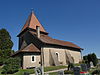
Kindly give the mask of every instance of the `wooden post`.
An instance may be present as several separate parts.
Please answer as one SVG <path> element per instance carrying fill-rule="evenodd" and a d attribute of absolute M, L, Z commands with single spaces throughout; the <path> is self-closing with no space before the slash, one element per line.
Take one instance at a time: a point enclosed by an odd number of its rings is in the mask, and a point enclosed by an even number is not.
<path fill-rule="evenodd" d="M 42 71 L 42 75 L 44 75 L 44 58 L 43 47 L 41 47 L 41 65 Z"/>

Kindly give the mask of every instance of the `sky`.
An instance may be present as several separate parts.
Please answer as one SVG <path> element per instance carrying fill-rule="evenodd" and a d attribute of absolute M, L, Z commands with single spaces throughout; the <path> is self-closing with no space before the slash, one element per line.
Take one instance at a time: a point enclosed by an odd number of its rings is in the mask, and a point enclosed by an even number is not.
<path fill-rule="evenodd" d="M 39 20 L 42 25 L 43 25 L 47 32 L 49 32 L 49 36 L 50 36 L 56 39 L 63 40 L 75 43 L 76 44 L 85 50 L 82 51 L 83 55 L 86 55 L 90 53 L 96 53 L 96 54 L 100 59 L 100 0 L 0 0 L 0 29 L 3 28 L 7 29 L 11 36 L 13 43 L 14 43 L 13 50 L 18 50 L 18 38 L 17 36 L 20 32 L 31 11 L 32 7 L 34 10 L 35 14 Z"/>

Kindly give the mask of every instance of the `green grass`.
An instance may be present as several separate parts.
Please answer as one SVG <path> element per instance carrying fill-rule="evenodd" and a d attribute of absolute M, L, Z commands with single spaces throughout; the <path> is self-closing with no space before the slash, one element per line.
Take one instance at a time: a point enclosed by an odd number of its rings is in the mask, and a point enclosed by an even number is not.
<path fill-rule="evenodd" d="M 34 71 L 34 69 L 20 69 L 19 71 L 12 75 L 23 75 L 25 73 L 23 72 L 28 72 L 30 74 L 36 73 Z"/>
<path fill-rule="evenodd" d="M 50 71 L 61 69 L 67 68 L 67 66 L 52 66 L 48 67 L 45 67 L 44 70 L 45 72 Z"/>
<path fill-rule="evenodd" d="M 73 74 L 74 72 L 73 71 L 65 70 L 64 73 L 67 74 Z"/>
<path fill-rule="evenodd" d="M 74 66 L 81 66 L 79 65 L 81 64 L 78 63 L 74 64 Z"/>
<path fill-rule="evenodd" d="M 49 73 L 49 75 L 58 75 L 58 73 L 56 72 L 52 72 L 54 73 Z"/>
<path fill-rule="evenodd" d="M 34 70 L 35 69 L 19 69 L 19 71 L 13 74 L 6 74 L 9 75 L 23 75 L 25 71 L 26 72 L 27 72 L 31 74 L 35 73 Z M 67 66 L 51 66 L 49 67 L 45 67 L 44 70 L 45 72 L 50 71 L 61 69 L 67 68 Z M 5 74 L 1 74 L 2 70 L 0 67 L 0 75 L 4 75 Z M 55 73 L 51 73 L 50 75 L 57 75 Z"/>

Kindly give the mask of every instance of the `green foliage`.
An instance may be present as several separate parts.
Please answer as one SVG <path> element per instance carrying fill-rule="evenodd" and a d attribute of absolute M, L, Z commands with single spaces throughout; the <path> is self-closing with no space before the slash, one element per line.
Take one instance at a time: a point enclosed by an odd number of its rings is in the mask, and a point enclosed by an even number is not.
<path fill-rule="evenodd" d="M 30 74 L 34 74 L 35 73 L 34 69 L 19 69 L 18 72 L 11 74 L 6 74 L 8 75 L 24 75 L 24 72 L 28 72 Z M 5 74 L 1 74 L 2 70 L 1 66 L 0 69 L 0 75 L 5 75 Z M 8 69 L 9 69 L 9 68 L 8 67 Z"/>
<path fill-rule="evenodd" d="M 91 53 L 93 54 L 89 54 L 85 56 L 83 56 L 83 60 L 84 60 L 86 64 L 90 64 L 90 62 L 93 62 L 93 65 L 96 66 L 98 62 L 98 61 L 97 57 L 95 53 Z"/>
<path fill-rule="evenodd" d="M 93 52 L 92 57 L 92 61 L 94 66 L 96 66 L 98 62 L 98 60 L 95 54 Z"/>
<path fill-rule="evenodd" d="M 11 49 L 12 49 L 13 45 L 13 42 L 11 40 L 11 36 L 10 36 L 8 31 L 5 29 L 1 29 L 0 32 L 0 50 Z"/>
<path fill-rule="evenodd" d="M 12 53 L 13 55 L 13 51 L 10 49 L 6 49 L 4 50 L 0 50 L 0 64 L 2 65 L 11 55 Z"/>
<path fill-rule="evenodd" d="M 10 36 L 8 31 L 5 29 L 0 29 L 0 65 L 2 65 L 5 61 L 7 59 L 11 56 L 12 53 L 14 53 L 13 50 L 11 50 L 13 46 L 13 42 L 11 40 L 11 36 Z"/>
<path fill-rule="evenodd" d="M 84 56 L 83 55 L 83 60 L 87 65 L 88 61 L 88 55 Z"/>
<path fill-rule="evenodd" d="M 34 69 L 19 69 L 19 71 L 13 74 L 6 74 L 9 75 L 23 75 L 25 73 L 23 72 L 28 72 L 30 74 L 34 74 L 35 73 Z M 43 68 L 45 69 L 45 72 L 54 70 L 63 69 L 67 67 L 68 66 L 49 66 L 51 67 L 47 67 Z M 50 75 L 57 75 L 59 73 L 57 72 L 53 72 L 55 73 L 50 73 Z M 3 73 L 2 75 L 4 75 Z M 1 68 L 0 70 L 1 71 Z M 1 75 L 1 73 L 0 74 Z"/>
<path fill-rule="evenodd" d="M 5 61 L 5 65 L 3 67 L 2 73 L 6 74 L 9 73 L 11 74 L 17 72 L 20 67 L 20 60 L 21 62 L 20 58 L 10 58 Z"/>

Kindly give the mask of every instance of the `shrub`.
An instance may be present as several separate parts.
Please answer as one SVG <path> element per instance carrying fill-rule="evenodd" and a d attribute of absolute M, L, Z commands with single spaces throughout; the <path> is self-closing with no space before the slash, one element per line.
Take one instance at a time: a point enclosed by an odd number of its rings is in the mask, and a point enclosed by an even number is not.
<path fill-rule="evenodd" d="M 20 67 L 20 58 L 10 58 L 5 61 L 5 65 L 3 67 L 2 73 L 5 74 L 12 74 L 16 72 L 17 72 Z"/>

